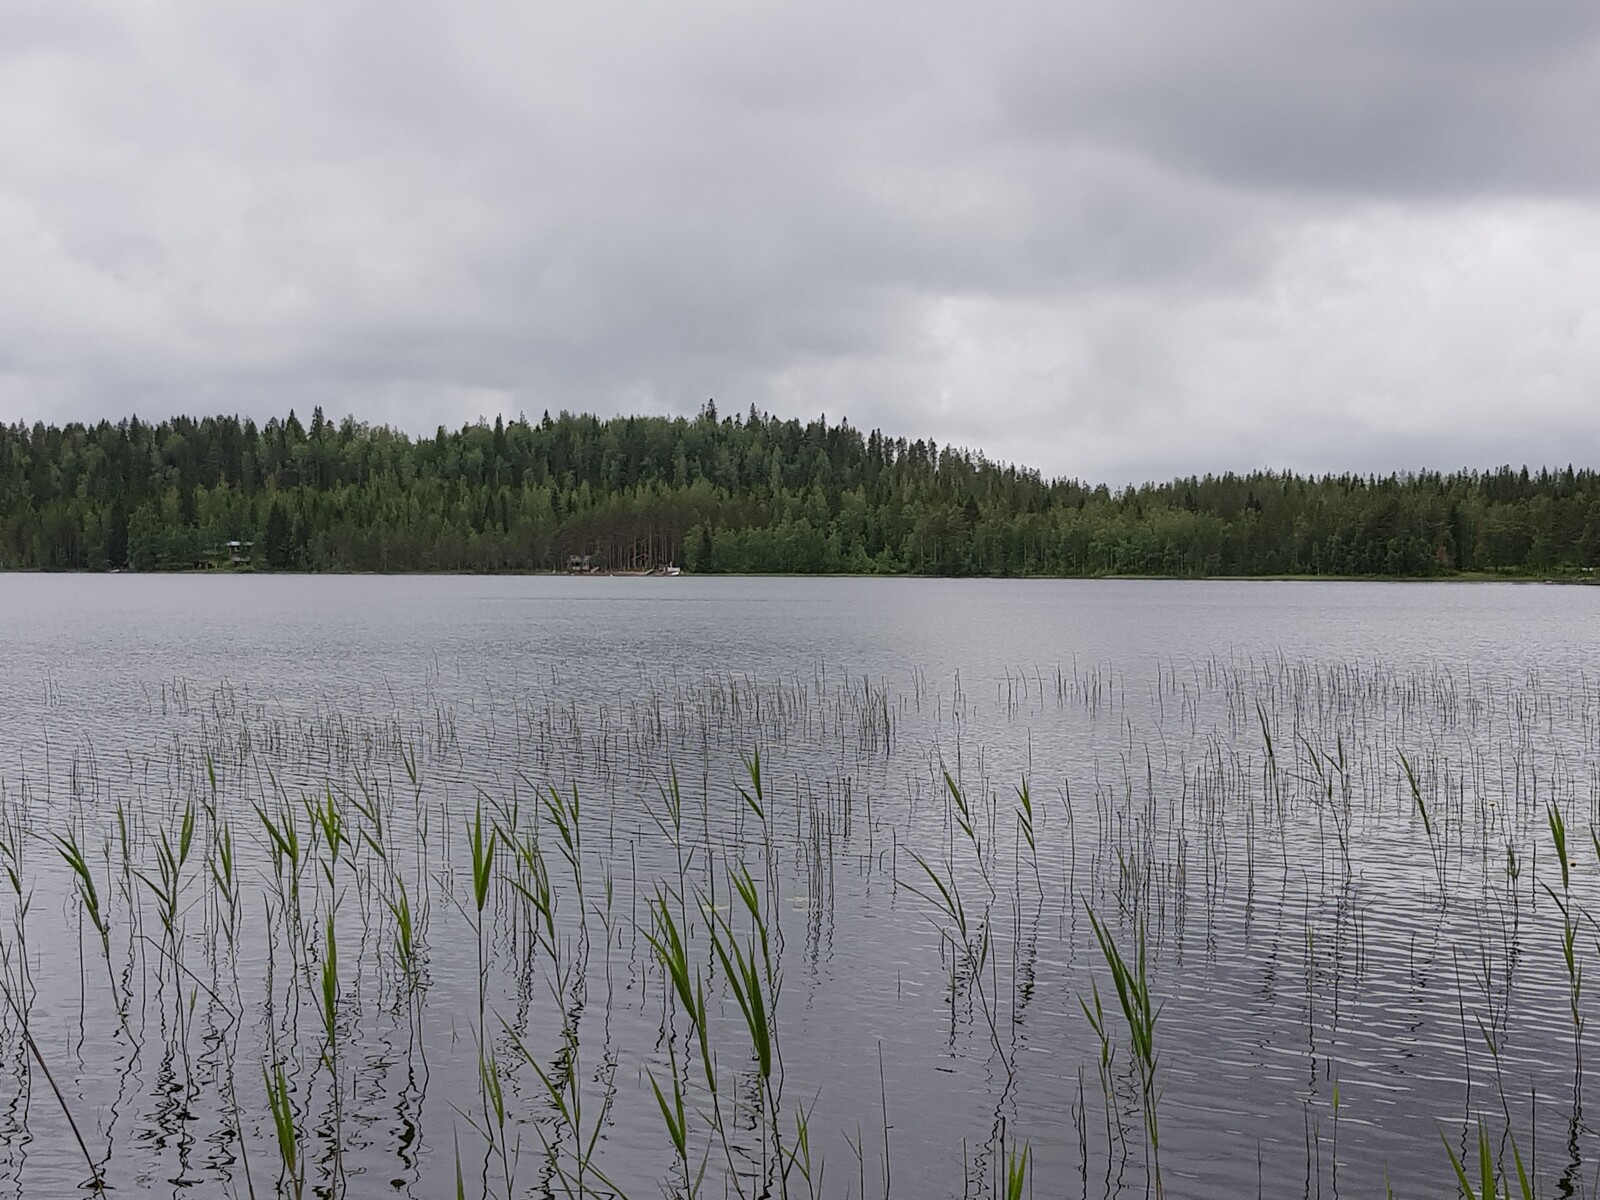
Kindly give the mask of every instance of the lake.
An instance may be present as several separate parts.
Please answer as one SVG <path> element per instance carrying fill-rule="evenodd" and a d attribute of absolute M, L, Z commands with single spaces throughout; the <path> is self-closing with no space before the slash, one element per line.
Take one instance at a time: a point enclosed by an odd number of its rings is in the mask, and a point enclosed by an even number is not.
<path fill-rule="evenodd" d="M 1005 1194 L 1008 1172 L 1036 1195 L 1194 1197 L 1452 1194 L 1447 1148 L 1477 1161 L 1479 1129 L 1508 1174 L 1520 1153 L 1543 1195 L 1595 1195 L 1597 1167 L 1585 1105 L 1600 901 L 1600 678 L 1593 658 L 1600 590 L 1530 585 L 894 579 L 0 575 L 0 969 L 0 1195 L 67 1195 L 97 1175 L 122 1193 L 440 1197 L 610 1195 L 957 1197 Z M 1119 1003 L 1113 963 L 1127 968 L 1131 1008 Z"/>

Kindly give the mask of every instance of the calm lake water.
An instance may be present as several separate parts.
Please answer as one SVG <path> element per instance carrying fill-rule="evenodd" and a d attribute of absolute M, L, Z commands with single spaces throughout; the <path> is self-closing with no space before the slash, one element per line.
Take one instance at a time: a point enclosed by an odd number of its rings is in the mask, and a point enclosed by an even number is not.
<path fill-rule="evenodd" d="M 0 1195 L 68 1195 L 98 1170 L 121 1193 L 276 1195 L 416 1196 L 471 1195 L 684 1194 L 683 1169 L 661 1108 L 682 1090 L 687 1164 L 703 1195 L 992 1196 L 1024 1150 L 1034 1195 L 1131 1196 L 1193 1197 L 1454 1194 L 1444 1138 L 1476 1156 L 1479 1120 L 1510 1170 L 1512 1137 L 1547 1195 L 1600 1195 L 1584 1066 L 1600 1007 L 1573 974 L 1600 959 L 1600 845 L 1590 836 L 1600 795 L 1599 590 L 1511 585 L 760 579 L 0 576 L 0 943 L 8 1001 L 0 1019 Z M 1130 960 L 1143 928 L 1154 1028 L 1156 1150 L 1148 1137 L 1143 1079 L 1090 912 Z M 663 965 L 664 912 L 679 930 L 706 1012 L 697 1022 Z M 740 1001 L 740 953 L 777 1043 L 766 1073 Z M 298 1134 L 286 1168 L 268 1093 L 278 1093 Z M 58 1084 L 85 1143 L 81 1150 L 38 1061 Z M 1552 808 L 1566 830 L 1566 877 L 1553 849 Z M 1103 1000 L 1105 1043 L 1085 1013 Z M 748 878 L 759 924 L 733 885 Z M 78 851 L 94 895 L 66 859 Z"/>

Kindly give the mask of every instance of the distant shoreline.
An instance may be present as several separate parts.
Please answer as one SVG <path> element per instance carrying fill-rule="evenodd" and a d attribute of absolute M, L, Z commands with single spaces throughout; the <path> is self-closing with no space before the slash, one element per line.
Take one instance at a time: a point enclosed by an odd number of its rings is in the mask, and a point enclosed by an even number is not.
<path fill-rule="evenodd" d="M 627 570 L 577 572 L 513 570 L 423 570 L 373 571 L 333 569 L 314 571 L 243 569 L 220 567 L 211 569 L 131 570 L 0 568 L 0 576 L 41 575 L 80 576 L 103 575 L 135 575 L 143 578 L 237 576 L 280 577 L 373 577 L 390 578 L 423 577 L 545 578 L 846 579 L 901 579 L 985 581 L 1230 582 L 1465 584 L 1494 583 L 1572 585 L 1600 585 L 1600 575 L 1592 571 L 1542 574 L 1483 572 L 1461 572 L 1433 575 L 1258 574 L 1242 575 L 1087 574 L 1071 575 L 1021 574 L 1004 575 L 936 574 L 901 572 L 688 572 L 671 575 L 659 571 Z"/>

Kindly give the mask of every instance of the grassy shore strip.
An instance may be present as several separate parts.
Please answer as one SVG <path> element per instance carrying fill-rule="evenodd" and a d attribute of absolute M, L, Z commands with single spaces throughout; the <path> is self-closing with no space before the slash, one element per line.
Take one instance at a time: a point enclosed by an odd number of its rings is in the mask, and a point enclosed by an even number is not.
<path fill-rule="evenodd" d="M 1110 572 L 1079 574 L 948 575 L 895 571 L 834 572 L 774 571 L 708 572 L 684 570 L 671 577 L 658 570 L 601 570 L 582 572 L 534 569 L 438 569 L 370 570 L 335 567 L 311 571 L 289 569 L 275 571 L 247 564 L 163 569 L 143 573 L 124 568 L 111 570 L 83 568 L 0 568 L 0 574 L 30 575 L 53 574 L 144 574 L 186 576 L 225 575 L 315 575 L 400 577 L 411 576 L 548 576 L 572 578 L 716 578 L 931 579 L 958 580 L 1220 582 L 1368 583 L 1442 584 L 1485 583 L 1600 585 L 1600 575 L 1588 569 L 1558 572 L 1474 571 L 1412 575 L 1273 573 L 1245 574 L 1137 574 Z"/>

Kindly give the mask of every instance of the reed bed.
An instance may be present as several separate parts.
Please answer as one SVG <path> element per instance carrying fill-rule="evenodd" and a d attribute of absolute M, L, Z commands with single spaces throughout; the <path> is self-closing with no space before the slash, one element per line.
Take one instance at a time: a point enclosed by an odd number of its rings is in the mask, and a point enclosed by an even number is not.
<path fill-rule="evenodd" d="M 606 695 L 559 673 L 491 689 L 431 668 L 414 689 L 264 696 L 179 678 L 139 689 L 143 707 L 122 730 L 76 725 L 59 701 L 50 745 L 19 747 L 0 784 L 0 1195 L 64 1194 L 76 1188 L 249 1196 L 1008 1196 L 1402 1195 L 1597 1194 L 1583 1055 L 1596 1011 L 1588 964 L 1600 951 L 1600 680 L 1484 677 L 1276 657 L 1159 663 L 1127 674 L 1108 663 L 996 668 L 980 678 L 868 678 L 827 668 L 773 678 L 647 673 Z"/>

